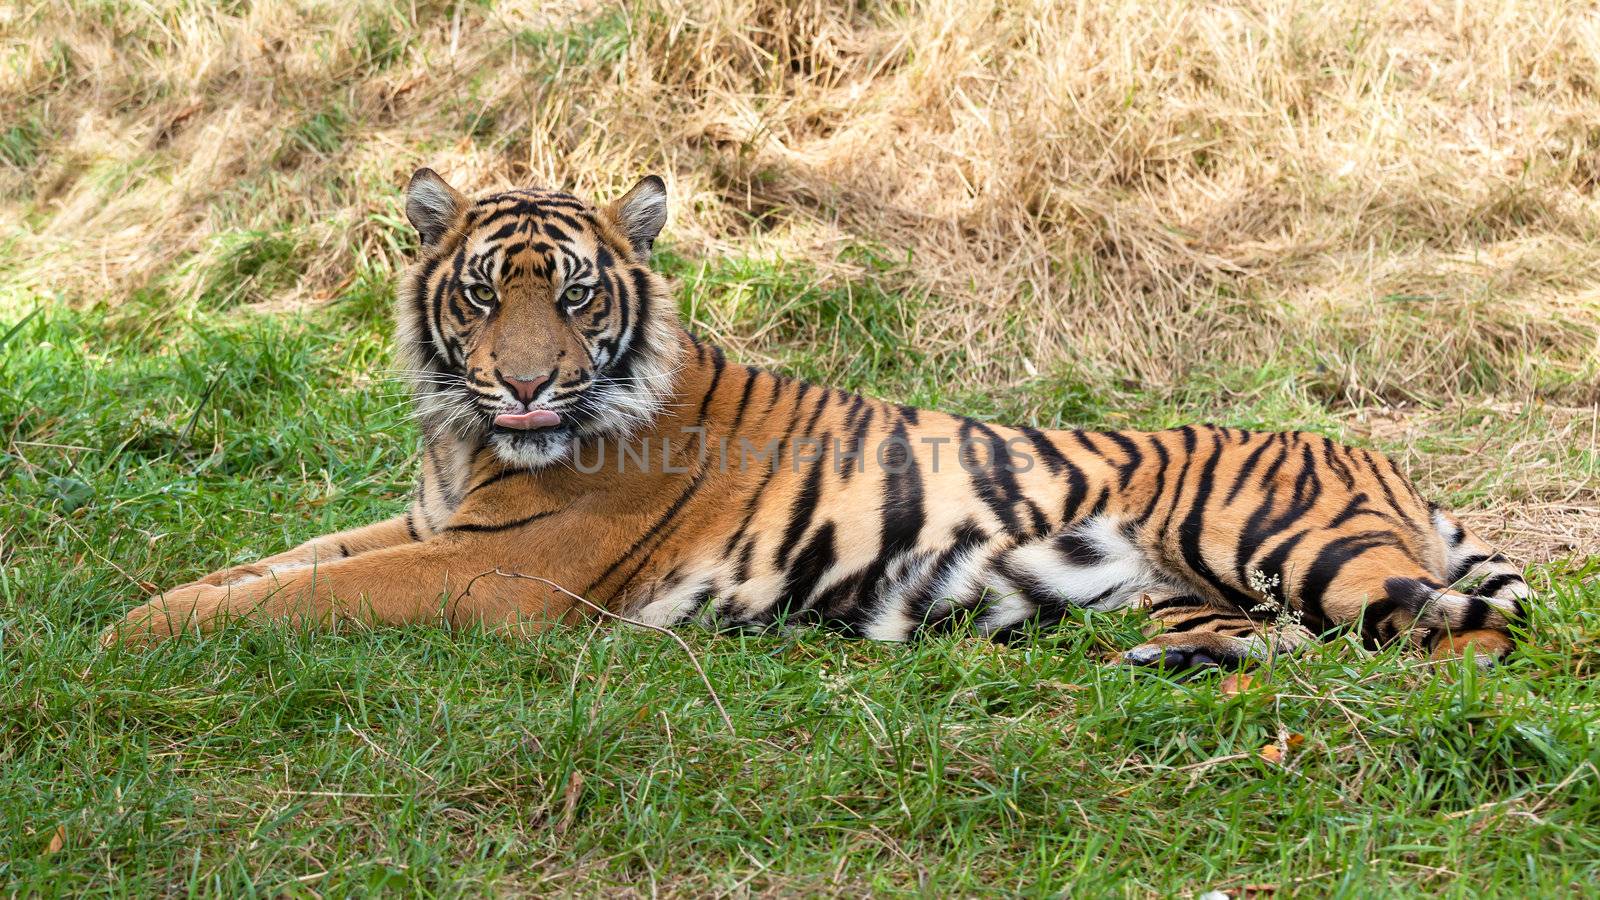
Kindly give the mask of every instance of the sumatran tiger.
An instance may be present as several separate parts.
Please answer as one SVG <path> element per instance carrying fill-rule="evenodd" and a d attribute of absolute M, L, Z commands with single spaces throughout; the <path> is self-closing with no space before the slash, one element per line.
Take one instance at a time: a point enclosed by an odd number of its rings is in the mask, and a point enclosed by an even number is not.
<path fill-rule="evenodd" d="M 1164 630 L 1116 657 L 1121 663 L 1177 669 L 1242 665 L 1346 627 L 1373 646 L 1401 640 L 1437 654 L 1504 655 L 1530 589 L 1518 569 L 1421 495 L 1385 456 L 1302 431 L 1263 433 L 1205 424 L 1154 432 L 1013 428 L 860 396 L 732 361 L 681 324 L 667 282 L 650 267 L 651 248 L 668 215 L 665 183 L 652 175 L 605 207 L 553 190 L 513 190 L 469 200 L 427 168 L 411 177 L 404 207 L 421 245 L 398 293 L 396 336 L 423 430 L 420 476 L 407 512 L 387 521 L 316 538 L 282 554 L 216 572 L 143 603 L 105 633 L 105 642 L 145 642 L 241 620 L 281 620 L 315 628 L 342 618 L 373 624 L 470 623 L 521 634 L 607 612 L 644 624 L 747 628 L 814 621 L 865 638 L 901 641 L 960 627 L 1001 641 L 1067 620 L 1075 609 L 1110 610 L 1141 604 Z"/>

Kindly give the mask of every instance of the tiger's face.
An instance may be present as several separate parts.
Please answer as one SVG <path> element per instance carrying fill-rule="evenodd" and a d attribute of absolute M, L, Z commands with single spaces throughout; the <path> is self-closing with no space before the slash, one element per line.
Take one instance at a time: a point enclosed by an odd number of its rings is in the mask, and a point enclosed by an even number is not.
<path fill-rule="evenodd" d="M 422 257 L 409 269 L 400 293 L 397 333 L 424 427 L 487 443 L 509 464 L 536 468 L 564 459 L 582 436 L 622 434 L 655 418 L 670 393 L 680 347 L 673 326 L 676 320 L 664 282 L 647 266 L 650 248 L 666 217 L 666 189 L 659 177 L 646 177 L 618 202 L 598 209 L 566 193 L 520 189 L 469 201 L 428 168 L 415 173 L 407 190 L 407 216 L 422 238 Z"/>

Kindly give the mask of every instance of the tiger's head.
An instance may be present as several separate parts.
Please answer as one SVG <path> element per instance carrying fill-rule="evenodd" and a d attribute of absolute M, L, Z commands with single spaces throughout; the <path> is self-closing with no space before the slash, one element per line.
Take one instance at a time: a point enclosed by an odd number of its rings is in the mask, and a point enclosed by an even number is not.
<path fill-rule="evenodd" d="M 506 463 L 535 468 L 563 459 L 582 436 L 621 435 L 655 418 L 670 395 L 683 350 L 666 282 L 648 266 L 649 251 L 666 218 L 666 189 L 660 177 L 647 176 L 618 201 L 599 209 L 566 193 L 537 190 L 514 190 L 469 200 L 427 167 L 416 172 L 407 187 L 406 214 L 421 238 L 421 254 L 406 274 L 398 297 L 397 338 L 425 430 L 486 442 Z"/>

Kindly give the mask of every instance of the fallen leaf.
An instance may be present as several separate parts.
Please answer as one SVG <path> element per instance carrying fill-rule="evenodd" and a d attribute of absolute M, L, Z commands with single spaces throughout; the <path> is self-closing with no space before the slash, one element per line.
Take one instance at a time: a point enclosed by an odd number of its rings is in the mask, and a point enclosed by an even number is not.
<path fill-rule="evenodd" d="M 1260 757 L 1267 762 L 1274 764 L 1281 764 L 1284 756 L 1283 750 L 1277 744 L 1269 744 L 1262 747 L 1259 752 Z"/>
<path fill-rule="evenodd" d="M 61 850 L 64 846 L 66 834 L 64 825 L 57 827 L 45 849 L 44 855 L 51 855 Z"/>
<path fill-rule="evenodd" d="M 1299 733 L 1295 733 L 1288 736 L 1285 741 L 1286 748 L 1291 751 L 1297 750 L 1304 745 L 1306 739 L 1304 735 Z"/>
<path fill-rule="evenodd" d="M 1255 680 L 1248 673 L 1234 673 L 1223 678 L 1219 685 L 1219 692 L 1225 696 L 1233 696 L 1248 690 Z"/>
<path fill-rule="evenodd" d="M 555 828 L 555 832 L 558 837 L 563 835 L 569 830 L 575 818 L 577 803 L 581 795 L 584 782 L 584 777 L 581 771 L 575 769 L 571 774 L 564 793 L 562 815 Z"/>

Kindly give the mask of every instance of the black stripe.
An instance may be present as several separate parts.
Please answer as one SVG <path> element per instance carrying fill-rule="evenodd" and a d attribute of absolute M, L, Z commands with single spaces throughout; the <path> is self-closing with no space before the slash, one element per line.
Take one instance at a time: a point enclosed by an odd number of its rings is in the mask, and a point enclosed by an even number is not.
<path fill-rule="evenodd" d="M 749 526 L 768 486 L 782 465 L 784 446 L 789 443 L 798 422 L 798 411 L 810 386 L 800 381 L 800 388 L 786 428 L 778 442 L 774 457 L 756 488 L 747 496 L 740 525 L 730 534 L 723 551 L 724 556 L 730 556 Z M 773 392 L 767 407 L 768 414 L 775 407 L 780 388 L 788 381 L 768 372 L 774 380 Z"/>
<path fill-rule="evenodd" d="M 1060 451 L 1049 438 L 1036 428 L 1028 426 L 1022 426 L 1018 430 L 1029 439 L 1038 455 L 1043 459 L 1048 470 L 1053 475 L 1058 475 L 1070 465 Z"/>
<path fill-rule="evenodd" d="M 945 598 L 932 596 L 935 587 L 945 580 L 956 563 L 971 550 L 988 539 L 987 535 L 973 520 L 967 519 L 953 531 L 954 542 L 939 553 L 927 570 L 926 575 L 915 591 L 906 597 L 904 602 L 907 615 L 914 623 L 908 638 L 916 636 L 932 622 L 927 618 L 934 602 Z M 952 612 L 959 598 L 949 598 L 952 602 Z"/>
<path fill-rule="evenodd" d="M 466 496 L 470 496 L 480 490 L 509 478 L 519 475 L 532 474 L 532 470 L 507 467 L 484 479 L 466 491 Z"/>
<path fill-rule="evenodd" d="M 1078 511 L 1088 493 L 1088 481 L 1081 468 L 1063 456 L 1062 461 L 1065 465 L 1068 482 L 1067 490 L 1063 503 L 1061 523 L 1064 528 L 1076 521 Z"/>
<path fill-rule="evenodd" d="M 879 511 L 879 548 L 874 560 L 859 574 L 853 593 L 853 609 L 844 617 L 841 610 L 824 607 L 824 611 L 835 617 L 840 617 L 850 631 L 854 632 L 876 614 L 881 598 L 880 583 L 889 566 L 902 556 L 913 551 L 926 521 L 923 480 L 915 456 L 907 450 L 903 459 L 886 460 L 889 464 L 881 467 L 882 477 Z M 903 419 L 895 422 L 890 434 L 894 447 L 909 446 L 906 424 Z"/>
<path fill-rule="evenodd" d="M 1321 481 L 1317 474 L 1310 447 L 1302 444 L 1302 457 L 1300 471 L 1295 480 L 1289 502 L 1281 514 L 1273 516 L 1272 511 L 1277 499 L 1278 484 L 1269 481 L 1264 500 L 1252 511 L 1238 537 L 1235 552 L 1235 569 L 1240 583 L 1248 584 L 1248 569 L 1255 553 L 1273 536 L 1303 519 L 1313 510 L 1322 494 Z"/>
<path fill-rule="evenodd" d="M 756 379 L 757 371 L 750 367 L 745 366 L 746 381 L 736 408 L 736 412 L 728 429 L 726 441 L 731 442 L 735 436 L 745 416 Z"/>
<path fill-rule="evenodd" d="M 413 542 L 421 542 L 422 538 L 416 528 L 413 522 L 413 514 L 411 510 L 408 510 L 405 516 L 405 523 L 408 535 Z"/>
<path fill-rule="evenodd" d="M 434 342 L 434 337 L 428 326 L 428 306 L 427 299 L 428 283 L 436 273 L 441 260 L 436 256 L 430 256 L 422 261 L 417 274 L 406 282 L 403 296 L 413 307 L 418 346 L 426 353 L 425 363 L 431 363 L 438 360 L 438 349 Z"/>
<path fill-rule="evenodd" d="M 1086 518 L 1090 518 L 1102 514 L 1106 508 L 1109 502 L 1110 492 L 1110 488 L 1108 484 L 1107 486 L 1102 486 L 1097 498 Z"/>
<path fill-rule="evenodd" d="M 1247 594 L 1222 580 L 1203 557 L 1200 546 L 1204 523 L 1204 508 L 1214 488 L 1215 470 L 1223 452 L 1222 440 L 1213 434 L 1213 452 L 1207 460 L 1197 481 L 1196 492 L 1190 503 L 1190 507 L 1179 530 L 1179 540 L 1185 563 L 1193 573 L 1210 585 L 1223 599 L 1242 609 L 1247 609 L 1253 605 L 1253 599 Z"/>
<path fill-rule="evenodd" d="M 1179 595 L 1151 603 L 1147 608 L 1147 612 L 1154 613 L 1179 607 L 1188 608 L 1199 608 L 1207 605 L 1203 598 L 1193 595 Z"/>
<path fill-rule="evenodd" d="M 498 532 L 518 528 L 552 515 L 560 510 L 549 510 L 530 515 L 513 521 L 497 523 L 466 523 L 447 525 L 443 530 L 447 532 L 466 532 L 489 533 Z"/>
<path fill-rule="evenodd" d="M 1360 515 L 1365 514 L 1388 518 L 1379 511 L 1365 506 L 1368 496 L 1365 492 L 1355 494 L 1342 510 L 1328 523 L 1327 528 L 1333 529 Z"/>
<path fill-rule="evenodd" d="M 1323 436 L 1323 451 L 1322 456 L 1325 464 L 1336 473 L 1347 488 L 1355 488 L 1355 478 L 1348 466 L 1338 459 L 1334 451 L 1334 442 Z"/>
<path fill-rule="evenodd" d="M 1088 434 L 1080 429 L 1073 429 L 1070 433 L 1076 442 L 1082 447 L 1095 456 L 1103 460 L 1107 459 L 1105 452 L 1099 449 L 1089 438 Z"/>
<path fill-rule="evenodd" d="M 792 619 L 794 613 L 806 608 L 806 602 L 822 577 L 832 568 L 836 561 L 833 522 L 826 522 L 816 530 L 812 538 L 796 557 L 786 574 L 785 583 L 777 602 L 772 607 L 773 618 Z"/>
<path fill-rule="evenodd" d="M 1155 486 L 1148 503 L 1137 519 L 1140 523 L 1147 521 L 1153 513 L 1167 487 L 1165 478 L 1170 462 L 1169 454 L 1158 436 L 1150 435 L 1149 437 L 1157 455 L 1158 461 L 1155 477 Z"/>
<path fill-rule="evenodd" d="M 1396 612 L 1399 604 L 1393 599 L 1386 597 L 1370 603 L 1362 610 L 1358 626 L 1364 645 L 1373 650 L 1382 645 L 1394 636 L 1392 626 L 1389 634 L 1385 634 L 1383 626 L 1387 624 L 1388 618 Z"/>
<path fill-rule="evenodd" d="M 1525 581 L 1521 575 L 1509 573 L 1501 573 L 1486 580 L 1472 589 L 1470 593 L 1475 596 L 1495 597 L 1498 591 L 1512 584 Z"/>
<path fill-rule="evenodd" d="M 866 407 L 865 398 L 860 395 L 852 395 L 848 397 L 850 403 L 843 420 L 843 428 L 848 429 L 853 428 L 862 409 Z M 841 397 L 841 402 L 844 402 L 845 397 Z"/>
<path fill-rule="evenodd" d="M 990 563 L 1000 576 L 1004 578 L 1017 588 L 1021 596 L 1033 606 L 1034 610 L 1024 617 L 1024 622 L 1038 614 L 1042 610 L 1047 610 L 1052 614 L 1060 614 L 1064 612 L 1061 608 L 1065 605 L 1060 595 L 1034 573 L 1021 568 L 1014 564 L 1008 551 L 1002 553 Z"/>
<path fill-rule="evenodd" d="M 802 436 L 809 437 L 814 436 L 816 424 L 822 413 L 832 401 L 832 395 L 828 389 L 822 388 L 819 398 Z"/>
<path fill-rule="evenodd" d="M 726 363 L 725 357 L 720 349 L 713 346 L 711 349 L 713 372 L 709 385 L 702 399 L 697 415 L 697 421 L 703 424 L 708 408 L 720 382 Z"/>
<path fill-rule="evenodd" d="M 754 540 L 745 542 L 740 552 L 736 569 L 736 580 L 740 585 L 749 580 L 750 574 L 750 566 L 753 560 Z"/>
<path fill-rule="evenodd" d="M 1186 426 L 1183 431 L 1185 442 L 1183 461 L 1174 484 L 1171 503 L 1168 507 L 1162 522 L 1156 533 L 1163 538 L 1170 536 L 1169 527 L 1182 499 L 1194 457 L 1195 437 L 1193 430 Z"/>
<path fill-rule="evenodd" d="M 1038 506 L 1023 495 L 1011 467 L 1008 449 L 997 433 L 985 425 L 970 419 L 963 419 L 958 434 L 962 462 L 974 491 L 1000 521 L 1008 534 L 1038 535 L 1048 531 L 1049 525 Z M 980 466 L 976 457 L 976 443 L 970 438 L 974 431 L 981 434 L 989 447 L 988 466 Z M 1031 531 L 1022 527 L 1016 509 L 1017 504 L 1022 504 L 1031 518 Z"/>
<path fill-rule="evenodd" d="M 1490 557 L 1484 554 L 1473 554 L 1463 558 L 1450 570 L 1449 580 L 1453 583 L 1464 578 L 1479 564 L 1489 561 Z"/>
<path fill-rule="evenodd" d="M 848 450 L 849 462 L 844 464 L 840 473 L 842 480 L 847 483 L 858 470 L 864 467 L 863 449 L 875 412 L 873 408 L 866 407 L 864 413 L 859 416 L 849 440 Z M 861 398 L 857 397 L 849 415 L 853 417 L 861 406 Z M 903 424 L 901 428 L 903 434 Z"/>
<path fill-rule="evenodd" d="M 1091 567 L 1103 563 L 1106 557 L 1099 547 L 1075 530 L 1068 530 L 1060 533 L 1053 541 L 1054 548 L 1070 564 L 1081 567 Z"/>
<path fill-rule="evenodd" d="M 828 455 L 824 451 L 812 463 L 805 480 L 791 507 L 787 527 L 774 555 L 774 565 L 780 569 L 787 566 L 790 554 L 798 544 L 811 522 L 821 497 L 823 471 Z M 824 435 L 823 444 L 827 443 L 829 435 Z"/>
<path fill-rule="evenodd" d="M 1261 444 L 1247 457 L 1236 476 L 1235 480 L 1224 501 L 1224 505 L 1230 505 L 1236 498 L 1246 480 L 1257 464 L 1262 456 L 1273 443 L 1277 435 L 1263 439 Z"/>
<path fill-rule="evenodd" d="M 1126 489 L 1130 483 L 1133 475 L 1143 460 L 1143 456 L 1135 442 L 1121 433 L 1113 431 L 1111 432 L 1100 432 L 1121 448 L 1128 457 L 1126 462 L 1118 465 L 1118 484 L 1120 489 Z"/>
<path fill-rule="evenodd" d="M 1278 474 L 1287 460 L 1290 453 L 1289 444 L 1289 435 L 1281 432 L 1278 436 L 1281 447 L 1280 451 L 1262 474 L 1260 480 L 1262 485 L 1270 485 L 1275 483 Z"/>
<path fill-rule="evenodd" d="M 701 464 L 687 486 L 669 507 L 629 548 L 626 552 L 612 562 L 602 574 L 588 585 L 582 593 L 587 595 L 604 582 L 641 548 L 674 520 L 702 484 L 709 467 Z M 616 591 L 612 591 L 611 600 L 615 598 L 628 583 L 631 578 L 649 561 L 648 553 L 632 571 L 627 578 L 622 579 Z M 670 531 L 661 538 L 663 544 L 670 535 Z"/>
<path fill-rule="evenodd" d="M 1376 457 L 1369 451 L 1362 451 L 1371 470 L 1381 489 L 1390 507 L 1398 514 L 1403 515 L 1398 499 L 1391 489 L 1383 475 L 1381 468 Z"/>
<path fill-rule="evenodd" d="M 1247 628 L 1251 626 L 1250 620 L 1246 619 L 1241 620 L 1239 614 L 1232 612 L 1217 612 L 1198 616 L 1168 625 L 1168 631 L 1178 633 L 1193 631 L 1212 623 L 1220 621 L 1243 622 Z"/>
<path fill-rule="evenodd" d="M 1277 547 L 1259 562 L 1258 570 L 1269 579 L 1273 576 L 1278 576 L 1278 588 L 1280 596 L 1271 599 L 1283 603 L 1288 595 L 1288 586 L 1289 576 L 1285 569 L 1285 564 L 1289 555 L 1294 549 L 1309 533 L 1311 529 L 1306 529 L 1294 533 L 1279 543 Z"/>
<path fill-rule="evenodd" d="M 1315 631 L 1325 631 L 1332 623 L 1325 616 L 1322 601 L 1330 585 L 1350 562 L 1372 549 L 1393 545 L 1394 537 L 1390 531 L 1366 531 L 1338 538 L 1323 546 L 1307 570 L 1299 590 L 1300 608 L 1308 627 Z"/>
<path fill-rule="evenodd" d="M 1473 596 L 1468 598 L 1467 608 L 1459 626 L 1460 632 L 1468 632 L 1482 629 L 1486 622 L 1490 610 L 1489 606 L 1481 597 Z"/>

